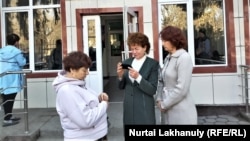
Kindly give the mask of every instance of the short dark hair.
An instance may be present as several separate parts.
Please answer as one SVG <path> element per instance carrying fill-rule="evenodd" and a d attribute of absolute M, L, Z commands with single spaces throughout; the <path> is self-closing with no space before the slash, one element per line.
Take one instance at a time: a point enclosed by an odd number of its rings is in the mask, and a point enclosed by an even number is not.
<path fill-rule="evenodd" d="M 187 48 L 187 41 L 186 37 L 181 29 L 177 27 L 173 26 L 167 26 L 161 30 L 160 35 L 161 39 L 164 41 L 170 41 L 172 45 L 173 45 L 177 48 L 175 49 L 186 48 Z"/>
<path fill-rule="evenodd" d="M 127 42 L 128 46 L 135 45 L 139 45 L 143 47 L 141 48 L 145 48 L 146 46 L 146 52 L 148 55 L 150 48 L 150 43 L 148 38 L 145 34 L 138 32 L 134 33 L 130 33 L 128 37 Z"/>
<path fill-rule="evenodd" d="M 17 34 L 11 33 L 12 34 L 8 34 L 6 38 L 8 46 L 9 45 L 15 45 L 16 42 L 20 40 L 20 38 Z"/>
<path fill-rule="evenodd" d="M 81 68 L 81 67 L 85 67 L 87 70 L 91 65 L 91 60 L 88 55 L 84 53 L 81 51 L 74 51 L 70 53 L 63 59 L 64 69 L 65 71 L 70 72 L 70 69 L 74 69 L 77 70 Z"/>
<path fill-rule="evenodd" d="M 61 46 L 62 45 L 61 40 L 62 39 L 57 39 L 56 42 L 56 46 Z"/>
<path fill-rule="evenodd" d="M 199 32 L 204 34 L 205 36 L 206 34 L 206 29 L 202 28 L 198 30 L 200 31 Z"/>

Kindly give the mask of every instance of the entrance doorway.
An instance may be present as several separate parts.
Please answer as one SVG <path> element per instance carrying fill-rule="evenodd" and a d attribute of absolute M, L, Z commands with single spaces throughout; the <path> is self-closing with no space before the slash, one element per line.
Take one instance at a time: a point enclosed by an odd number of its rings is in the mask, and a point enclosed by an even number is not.
<path fill-rule="evenodd" d="M 87 84 L 98 92 L 102 92 L 104 83 L 103 78 L 112 76 L 116 76 L 116 64 L 123 59 L 127 57 L 129 52 L 126 44 L 126 40 L 128 33 L 138 31 L 143 33 L 143 14 L 142 7 L 119 7 L 115 8 L 107 8 L 83 9 L 76 9 L 76 23 L 77 29 L 84 29 L 82 30 L 77 30 L 77 50 L 85 52 L 89 55 L 92 43 L 95 50 L 96 59 L 95 63 L 96 67 L 90 68 L 92 69 L 87 79 L 86 77 Z M 104 40 L 102 42 L 102 36 Z"/>
<path fill-rule="evenodd" d="M 104 44 L 103 47 L 104 47 L 102 51 L 103 55 L 103 65 L 103 77 L 106 78 L 113 76 L 116 76 L 116 66 L 118 62 L 122 61 L 121 53 L 124 49 L 123 44 L 124 44 L 123 39 L 123 18 L 121 14 L 119 15 L 105 15 L 101 16 L 101 20 L 103 39 L 102 43 Z"/>

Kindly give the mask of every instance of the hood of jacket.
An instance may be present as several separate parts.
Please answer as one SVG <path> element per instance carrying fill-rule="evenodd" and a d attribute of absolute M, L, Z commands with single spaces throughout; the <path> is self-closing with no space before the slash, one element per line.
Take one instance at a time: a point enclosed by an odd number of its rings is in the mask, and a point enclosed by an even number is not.
<path fill-rule="evenodd" d="M 83 87 L 85 87 L 86 82 L 83 80 L 76 79 L 63 76 L 66 74 L 66 71 L 62 70 L 63 71 L 58 72 L 58 75 L 54 80 L 52 84 L 52 85 L 57 93 L 58 91 L 58 89 L 64 85 L 68 84 L 75 85 Z"/>
<path fill-rule="evenodd" d="M 8 60 L 16 56 L 17 55 L 22 53 L 20 49 L 16 48 L 17 47 L 10 45 L 8 45 L 0 49 L 0 56 L 1 60 Z"/>

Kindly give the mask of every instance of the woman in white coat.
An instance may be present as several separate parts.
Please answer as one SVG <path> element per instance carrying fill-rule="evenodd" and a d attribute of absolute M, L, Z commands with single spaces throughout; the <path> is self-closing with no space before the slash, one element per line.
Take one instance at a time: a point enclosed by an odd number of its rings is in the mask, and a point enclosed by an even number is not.
<path fill-rule="evenodd" d="M 53 82 L 53 86 L 57 94 L 56 101 L 56 109 L 58 114 L 59 114 L 61 125 L 64 131 L 64 141 L 104 141 L 104 138 L 107 138 L 108 126 L 107 122 L 108 96 L 105 92 L 100 94 L 87 86 L 85 79 L 89 73 L 89 68 L 91 65 L 91 61 L 89 57 L 84 53 L 80 51 L 73 51 L 63 58 L 63 63 L 64 69 L 58 72 L 58 75 Z"/>
<path fill-rule="evenodd" d="M 166 57 L 164 61 L 164 65 L 161 69 L 157 90 L 156 99 L 157 105 L 164 117 L 163 122 L 165 124 L 169 124 L 173 125 L 180 124 L 198 124 L 197 117 L 197 110 L 194 102 L 190 93 L 190 87 L 192 76 L 193 66 L 191 58 L 189 54 L 184 48 L 188 47 L 187 46 L 187 41 L 185 36 L 183 32 L 177 27 L 171 26 L 167 26 L 160 32 L 160 36 L 164 49 L 169 53 Z"/>

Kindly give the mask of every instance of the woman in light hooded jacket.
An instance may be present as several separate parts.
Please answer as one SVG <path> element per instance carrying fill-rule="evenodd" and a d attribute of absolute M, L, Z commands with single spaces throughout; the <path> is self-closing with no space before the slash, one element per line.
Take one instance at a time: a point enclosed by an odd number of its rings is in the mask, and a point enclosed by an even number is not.
<path fill-rule="evenodd" d="M 12 112 L 15 98 L 17 94 L 17 93 L 21 91 L 23 87 L 23 78 L 22 74 L 7 74 L 0 77 L 0 86 L 1 92 L 3 99 L 3 105 L 5 117 L 4 118 L 2 126 L 4 126 L 2 127 L 14 125 L 19 123 L 20 118 L 12 116 Z M 7 41 L 7 46 L 2 47 L 0 50 L 0 73 L 3 74 L 9 71 L 21 71 L 23 67 L 26 63 L 26 60 L 22 52 L 18 47 L 19 47 L 19 42 L 20 38 L 18 35 L 14 34 L 9 34 L 6 39 Z"/>
<path fill-rule="evenodd" d="M 108 94 L 104 93 L 99 94 L 87 86 L 85 80 L 86 76 L 89 74 L 89 70 L 88 70 L 91 65 L 91 60 L 87 55 L 79 51 L 75 51 L 68 54 L 63 60 L 64 70 L 60 71 L 55 79 L 52 84 L 57 94 L 56 101 L 56 109 L 60 117 L 61 125 L 64 131 L 64 141 L 75 141 L 73 140 L 82 141 L 102 141 L 106 136 L 108 129 L 107 120 L 108 98 Z"/>

